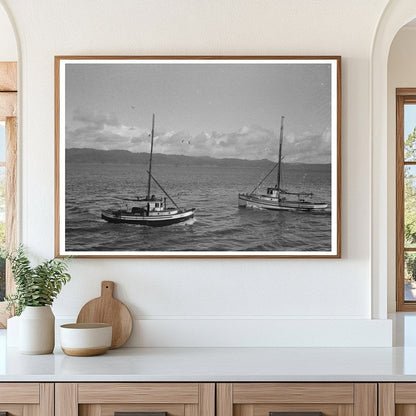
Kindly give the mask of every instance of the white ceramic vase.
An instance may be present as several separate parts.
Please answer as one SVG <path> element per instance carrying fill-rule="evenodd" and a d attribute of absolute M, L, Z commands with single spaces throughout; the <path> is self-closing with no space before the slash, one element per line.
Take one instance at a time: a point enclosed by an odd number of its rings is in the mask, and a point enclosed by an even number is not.
<path fill-rule="evenodd" d="M 15 316 L 7 319 L 7 331 L 6 335 L 7 343 L 7 347 L 13 347 L 18 348 L 19 344 L 18 342 L 19 338 L 19 322 L 20 318 L 19 316 Z"/>
<path fill-rule="evenodd" d="M 53 352 L 55 337 L 55 318 L 50 306 L 26 306 L 21 315 L 19 321 L 19 351 L 24 354 L 48 354 Z"/>

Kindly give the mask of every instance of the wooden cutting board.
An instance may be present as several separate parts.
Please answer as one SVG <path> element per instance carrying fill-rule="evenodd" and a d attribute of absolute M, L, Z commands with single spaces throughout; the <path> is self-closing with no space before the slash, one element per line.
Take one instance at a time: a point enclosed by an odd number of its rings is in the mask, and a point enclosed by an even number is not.
<path fill-rule="evenodd" d="M 112 325 L 112 340 L 111 349 L 117 348 L 123 345 L 130 337 L 132 330 L 132 317 L 127 307 L 120 301 L 113 297 L 113 293 L 115 284 L 111 281 L 103 281 L 101 284 L 101 296 L 90 301 L 83 306 L 77 317 L 77 323 L 107 323 Z"/>

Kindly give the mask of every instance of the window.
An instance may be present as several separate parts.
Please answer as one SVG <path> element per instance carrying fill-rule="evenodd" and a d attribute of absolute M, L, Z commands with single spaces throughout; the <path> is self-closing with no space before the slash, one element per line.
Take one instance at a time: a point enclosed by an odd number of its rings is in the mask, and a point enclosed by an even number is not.
<path fill-rule="evenodd" d="M 17 64 L 14 62 L 0 62 L 0 245 L 9 249 L 16 248 L 17 228 L 16 189 L 17 155 L 17 121 L 16 117 L 17 101 Z M 3 301 L 4 295 L 13 291 L 14 287 L 13 280 L 9 266 L 0 261 L 0 327 L 4 327 L 7 319 L 7 315 L 4 311 L 5 305 Z"/>
<path fill-rule="evenodd" d="M 396 170 L 396 231 L 397 237 L 396 241 L 397 311 L 416 311 L 416 88 L 414 89 L 397 89 L 396 94 L 397 109 L 396 116 L 396 135 L 397 139 L 396 148 L 397 165 Z"/>
<path fill-rule="evenodd" d="M 6 207 L 5 189 L 6 183 L 6 164 L 5 149 L 6 131 L 5 122 L 0 122 L 0 247 L 6 247 L 6 236 L 5 223 L 6 219 L 5 215 Z M 4 299 L 6 292 L 6 265 L 4 259 L 0 258 L 0 299 Z"/>

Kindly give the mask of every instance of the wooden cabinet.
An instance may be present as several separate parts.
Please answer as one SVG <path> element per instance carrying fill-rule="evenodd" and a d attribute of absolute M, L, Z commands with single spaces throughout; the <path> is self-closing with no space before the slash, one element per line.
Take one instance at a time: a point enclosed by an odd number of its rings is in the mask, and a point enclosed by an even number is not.
<path fill-rule="evenodd" d="M 283 415 L 304 416 L 377 416 L 377 383 L 218 383 L 217 388 L 216 402 L 217 408 L 217 416 L 278 416 Z"/>
<path fill-rule="evenodd" d="M 132 416 L 137 414 L 141 416 L 378 416 L 416 416 L 416 382 L 410 383 L 270 383 L 140 383 L 131 382 L 112 383 L 0 383 L 0 415 L 17 416 Z"/>
<path fill-rule="evenodd" d="M 416 416 L 416 382 L 411 383 L 379 383 L 379 416 Z"/>
<path fill-rule="evenodd" d="M 163 415 L 165 411 L 168 416 L 215 416 L 215 383 L 56 383 L 55 388 L 55 416 L 113 416 L 118 413 L 125 412 L 133 416 L 137 411 L 140 416 L 154 416 Z"/>
<path fill-rule="evenodd" d="M 54 385 L 51 383 L 0 383 L 0 415 L 15 416 L 54 416 Z"/>

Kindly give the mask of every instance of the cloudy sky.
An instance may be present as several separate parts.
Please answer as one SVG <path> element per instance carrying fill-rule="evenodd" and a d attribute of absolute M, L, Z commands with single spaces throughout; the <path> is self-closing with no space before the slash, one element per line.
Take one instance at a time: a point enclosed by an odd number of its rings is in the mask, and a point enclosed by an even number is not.
<path fill-rule="evenodd" d="M 329 163 L 331 150 L 331 72 L 329 64 L 281 64 L 269 63 L 265 64 L 207 63 L 202 64 L 168 63 L 159 64 L 111 63 L 71 63 L 66 65 L 65 78 L 65 143 L 67 148 L 123 149 L 135 152 L 148 152 L 150 147 L 149 136 L 153 112 L 156 116 L 154 151 L 158 153 L 187 155 L 192 156 L 231 157 L 247 159 L 266 159 L 276 160 L 281 115 L 285 116 L 285 139 L 283 149 L 286 162 Z"/>

